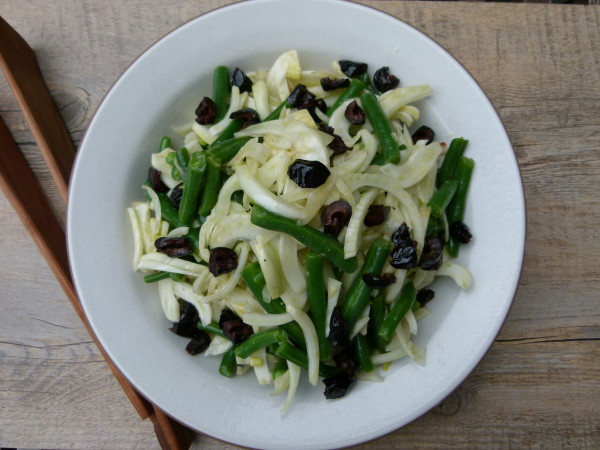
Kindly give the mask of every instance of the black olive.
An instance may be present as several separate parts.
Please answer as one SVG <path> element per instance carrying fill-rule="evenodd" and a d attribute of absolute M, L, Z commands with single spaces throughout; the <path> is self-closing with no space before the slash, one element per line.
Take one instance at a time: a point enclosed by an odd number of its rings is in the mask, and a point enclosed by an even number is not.
<path fill-rule="evenodd" d="M 330 174 L 329 169 L 322 163 L 318 161 L 311 161 L 299 159 L 296 159 L 289 167 L 287 172 L 290 179 L 303 188 L 315 188 L 320 186 L 325 183 Z"/>
<path fill-rule="evenodd" d="M 251 92 L 253 84 L 250 78 L 246 76 L 246 75 L 240 68 L 236 68 L 232 74 L 232 78 L 231 85 L 239 88 L 240 93 L 245 92 Z"/>
<path fill-rule="evenodd" d="M 156 240 L 154 244 L 157 251 L 165 254 L 171 257 L 175 257 L 179 258 L 189 256 L 193 254 L 193 249 L 190 240 L 186 237 L 161 237 Z"/>
<path fill-rule="evenodd" d="M 321 112 L 326 113 L 327 111 L 327 106 L 325 102 L 322 98 L 320 98 L 315 101 L 315 107 L 321 111 Z M 320 122 L 320 119 L 319 120 Z"/>
<path fill-rule="evenodd" d="M 392 234 L 391 239 L 393 244 L 398 245 L 404 241 L 405 241 L 413 239 L 411 237 L 409 228 L 406 223 L 402 223 L 396 231 Z"/>
<path fill-rule="evenodd" d="M 385 222 L 390 210 L 390 206 L 378 205 L 371 205 L 368 209 L 363 222 L 365 226 L 371 227 L 380 225 Z"/>
<path fill-rule="evenodd" d="M 348 223 L 352 214 L 352 207 L 347 201 L 339 200 L 331 203 L 324 209 L 321 215 L 321 221 L 324 227 L 324 233 L 333 237 L 337 237 L 341 231 Z"/>
<path fill-rule="evenodd" d="M 340 374 L 334 376 L 322 379 L 325 385 L 325 389 L 324 394 L 327 399 L 334 399 L 343 397 L 352 386 L 356 379 L 345 374 Z"/>
<path fill-rule="evenodd" d="M 430 236 L 425 239 L 423 250 L 419 262 L 419 267 L 423 270 L 437 270 L 441 266 L 443 259 L 442 251 L 443 247 L 442 241 L 436 236 Z"/>
<path fill-rule="evenodd" d="M 202 125 L 212 124 L 215 120 L 217 112 L 216 109 L 216 105 L 213 100 L 207 97 L 204 97 L 195 111 L 196 117 L 196 122 Z"/>
<path fill-rule="evenodd" d="M 178 185 L 173 188 L 169 196 L 169 198 L 173 206 L 177 209 L 179 209 L 180 204 L 183 194 L 183 188 L 182 190 L 183 183 L 179 183 Z"/>
<path fill-rule="evenodd" d="M 235 344 L 238 344 L 243 342 L 251 336 L 254 332 L 252 326 L 245 324 L 239 316 L 229 309 L 224 309 L 221 313 L 219 321 L 219 326 L 223 331 L 225 336 Z"/>
<path fill-rule="evenodd" d="M 305 109 L 314 108 L 316 100 L 316 96 L 307 89 L 305 85 L 298 84 L 292 93 L 287 97 L 287 102 L 291 107 L 299 109 Z"/>
<path fill-rule="evenodd" d="M 364 110 L 359 106 L 355 99 L 346 107 L 345 114 L 346 119 L 351 123 L 355 125 L 361 125 L 365 123 L 366 117 Z"/>
<path fill-rule="evenodd" d="M 346 323 L 339 306 L 336 306 L 333 311 L 330 320 L 330 332 L 328 338 L 331 348 L 334 354 L 341 351 L 347 350 L 350 346 L 350 341 Z"/>
<path fill-rule="evenodd" d="M 389 67 L 385 66 L 376 71 L 373 77 L 373 82 L 375 86 L 381 93 L 386 92 L 397 87 L 399 84 L 399 80 L 395 75 L 390 74 Z"/>
<path fill-rule="evenodd" d="M 431 143 L 435 137 L 435 133 L 432 129 L 428 127 L 423 125 L 414 132 L 412 136 L 413 144 L 415 144 L 421 140 L 426 140 L 427 145 Z"/>
<path fill-rule="evenodd" d="M 164 184 L 161 178 L 161 171 L 156 170 L 154 167 L 150 167 L 148 171 L 148 181 L 153 190 L 158 193 L 163 193 L 168 192 L 169 188 Z"/>
<path fill-rule="evenodd" d="M 208 266 L 209 270 L 215 277 L 232 271 L 236 269 L 238 264 L 238 258 L 235 251 L 226 247 L 217 247 L 210 250 L 209 262 Z"/>
<path fill-rule="evenodd" d="M 348 78 L 336 79 L 332 79 L 327 77 L 320 79 L 320 83 L 324 91 L 330 91 L 334 90 L 348 87 L 350 85 L 350 81 Z"/>
<path fill-rule="evenodd" d="M 416 302 L 417 300 L 422 308 L 426 303 L 427 303 L 432 300 L 435 296 L 435 294 L 433 290 L 429 289 L 422 289 L 417 292 L 416 297 Z"/>
<path fill-rule="evenodd" d="M 417 254 L 416 250 L 417 242 L 411 239 L 410 231 L 405 222 L 391 235 L 391 240 L 395 245 L 391 252 L 391 265 L 395 268 L 405 269 L 407 270 L 417 266 Z"/>
<path fill-rule="evenodd" d="M 369 287 L 380 290 L 385 288 L 396 282 L 396 277 L 391 273 L 386 273 L 379 275 L 366 273 L 362 275 L 362 279 Z"/>
<path fill-rule="evenodd" d="M 470 230 L 466 224 L 460 221 L 454 221 L 450 226 L 449 232 L 451 236 L 459 242 L 463 244 L 469 243 L 472 238 L 472 234 L 471 234 Z"/>
<path fill-rule="evenodd" d="M 233 112 L 229 115 L 231 119 L 239 119 L 243 120 L 242 129 L 260 122 L 260 117 L 257 111 L 251 108 L 243 108 L 243 109 Z"/>
<path fill-rule="evenodd" d="M 334 138 L 332 142 L 328 144 L 328 148 L 333 149 L 333 155 L 339 155 L 352 150 L 352 148 L 347 146 L 346 145 L 343 140 L 339 135 L 334 134 L 334 129 L 331 127 L 323 123 L 322 122 L 319 126 L 320 131 L 330 135 Z"/>
<path fill-rule="evenodd" d="M 180 311 L 180 317 L 179 322 L 173 324 L 170 330 L 179 336 L 191 338 L 199 331 L 197 327 L 199 320 L 199 315 L 195 307 L 190 303 L 184 301 Z"/>
<path fill-rule="evenodd" d="M 190 341 L 186 347 L 186 352 L 191 355 L 196 355 L 204 351 L 210 345 L 211 339 L 209 335 L 205 331 L 201 330 L 197 330 L 197 333 L 192 337 Z"/>
<path fill-rule="evenodd" d="M 348 60 L 341 60 L 338 61 L 341 71 L 347 76 L 351 78 L 355 78 L 367 72 L 368 66 L 366 63 L 356 62 Z"/>

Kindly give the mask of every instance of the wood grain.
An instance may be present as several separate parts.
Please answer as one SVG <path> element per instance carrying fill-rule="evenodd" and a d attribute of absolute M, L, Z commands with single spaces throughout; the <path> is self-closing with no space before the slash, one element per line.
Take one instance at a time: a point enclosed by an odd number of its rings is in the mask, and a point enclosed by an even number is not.
<path fill-rule="evenodd" d="M 527 203 L 528 242 L 519 289 L 506 323 L 493 346 L 467 380 L 440 405 L 402 429 L 356 448 L 507 448 L 538 447 L 600 448 L 600 272 L 600 207 L 598 184 L 600 177 L 600 6 L 570 5 L 373 1 L 364 3 L 400 17 L 438 41 L 467 68 L 489 96 L 504 123 L 513 144 L 523 178 Z M 140 421 L 81 325 L 41 257 L 4 197 L 0 197 L 0 287 L 0 445 L 7 447 L 48 448 L 159 448 L 150 423 Z M 77 145 L 97 106 L 115 80 L 137 55 L 168 31 L 225 1 L 193 2 L 63 0 L 59 2 L 0 0 L 0 13 L 31 45 L 70 133 Z M 5 81 L 0 79 L 0 112 L 59 214 L 64 212 L 64 206 Z M 210 438 L 197 437 L 194 448 L 232 448 Z"/>

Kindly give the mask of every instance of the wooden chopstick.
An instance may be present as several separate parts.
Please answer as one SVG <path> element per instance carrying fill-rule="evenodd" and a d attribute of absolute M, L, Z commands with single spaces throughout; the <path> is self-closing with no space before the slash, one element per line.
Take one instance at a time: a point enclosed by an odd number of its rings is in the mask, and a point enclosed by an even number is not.
<path fill-rule="evenodd" d="M 156 435 L 162 449 L 185 450 L 189 448 L 196 433 L 167 416 L 164 412 L 140 395 L 121 373 L 108 356 L 95 335 L 86 317 L 78 298 L 70 275 L 65 234 L 53 213 L 42 190 L 4 122 L 0 117 L 0 186 L 45 258 L 72 305 L 129 399 L 142 419 L 150 418 L 153 422 Z M 65 125 L 49 93 L 33 52 L 24 39 L 5 21 L 0 16 L 0 64 L 34 135 L 55 182 L 66 202 L 68 191 L 68 184 L 75 154 L 73 145 Z"/>

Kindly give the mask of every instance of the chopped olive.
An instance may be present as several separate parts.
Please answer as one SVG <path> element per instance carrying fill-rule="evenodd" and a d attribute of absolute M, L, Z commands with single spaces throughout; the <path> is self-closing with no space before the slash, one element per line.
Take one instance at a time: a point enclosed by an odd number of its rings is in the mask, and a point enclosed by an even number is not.
<path fill-rule="evenodd" d="M 155 192 L 160 193 L 166 193 L 169 189 L 164 183 L 161 178 L 161 171 L 156 170 L 154 167 L 150 167 L 148 171 L 148 180 L 150 185 Z"/>
<path fill-rule="evenodd" d="M 154 244 L 157 251 L 165 254 L 171 257 L 177 257 L 177 258 L 189 256 L 193 254 L 193 249 L 191 243 L 189 239 L 185 237 L 161 237 L 156 240 Z"/>
<path fill-rule="evenodd" d="M 339 306 L 336 306 L 333 311 L 330 320 L 330 332 L 328 337 L 332 353 L 336 354 L 336 353 L 350 349 L 350 341 L 345 319 L 342 314 Z"/>
<path fill-rule="evenodd" d="M 366 63 L 356 62 L 348 60 L 341 60 L 338 61 L 341 71 L 347 76 L 351 78 L 355 78 L 367 72 L 368 66 Z"/>
<path fill-rule="evenodd" d="M 393 244 L 398 245 L 404 241 L 413 239 L 411 237 L 409 228 L 406 223 L 402 223 L 396 231 L 392 234 L 391 239 Z"/>
<path fill-rule="evenodd" d="M 419 265 L 421 269 L 426 270 L 437 270 L 441 266 L 443 259 L 442 251 L 443 247 L 442 241 L 436 236 L 430 236 L 425 239 L 423 250 L 419 261 Z"/>
<path fill-rule="evenodd" d="M 333 128 L 323 123 L 322 122 L 319 126 L 320 131 L 330 135 L 334 138 L 332 142 L 327 145 L 329 149 L 333 150 L 333 155 L 339 155 L 352 150 L 352 148 L 347 146 L 346 145 L 343 140 L 339 135 L 335 134 Z"/>
<path fill-rule="evenodd" d="M 291 107 L 299 109 L 305 109 L 314 108 L 316 100 L 316 96 L 307 89 L 305 85 L 298 84 L 294 90 L 287 99 L 287 102 Z"/>
<path fill-rule="evenodd" d="M 169 198 L 173 206 L 178 209 L 180 205 L 181 199 L 183 195 L 183 183 L 180 183 L 174 187 L 171 192 L 169 196 Z"/>
<path fill-rule="evenodd" d="M 180 313 L 180 317 L 179 322 L 173 324 L 170 330 L 179 336 L 191 338 L 199 331 L 197 327 L 199 319 L 199 315 L 194 305 L 188 302 L 182 302 Z"/>
<path fill-rule="evenodd" d="M 260 122 L 260 117 L 257 111 L 251 108 L 243 108 L 243 109 L 233 112 L 229 115 L 231 119 L 239 119 L 243 120 L 242 129 Z"/>
<path fill-rule="evenodd" d="M 371 227 L 380 225 L 385 222 L 390 210 L 390 206 L 378 205 L 371 205 L 368 209 L 363 222 L 365 226 Z"/>
<path fill-rule="evenodd" d="M 288 177 L 302 188 L 315 188 L 320 186 L 325 183 L 330 174 L 329 169 L 322 163 L 318 161 L 313 161 L 297 159 L 288 167 Z"/>
<path fill-rule="evenodd" d="M 210 272 L 216 277 L 223 274 L 228 273 L 236 269 L 238 264 L 238 258 L 235 251 L 226 247 L 217 247 L 210 250 L 209 262 L 208 267 Z"/>
<path fill-rule="evenodd" d="M 385 66 L 376 71 L 373 77 L 373 82 L 375 86 L 381 93 L 386 92 L 397 87 L 399 84 L 399 80 L 395 75 L 390 74 L 389 67 Z"/>
<path fill-rule="evenodd" d="M 327 399 L 334 399 L 343 397 L 350 388 L 351 388 L 355 381 L 355 377 L 351 377 L 346 374 L 341 374 L 322 379 L 325 385 L 325 389 L 324 394 Z"/>
<path fill-rule="evenodd" d="M 210 345 L 211 339 L 209 335 L 205 331 L 201 330 L 197 330 L 197 333 L 192 337 L 190 341 L 186 347 L 186 352 L 191 355 L 196 355 L 204 351 Z"/>
<path fill-rule="evenodd" d="M 207 97 L 204 97 L 195 111 L 196 117 L 196 122 L 202 125 L 206 125 L 211 124 L 215 121 L 217 112 L 216 105 L 213 100 Z"/>
<path fill-rule="evenodd" d="M 460 221 L 455 221 L 450 225 L 450 229 L 449 231 L 451 236 L 459 242 L 463 244 L 469 243 L 472 238 L 472 234 L 471 234 L 470 230 L 466 224 Z"/>
<path fill-rule="evenodd" d="M 327 77 L 320 80 L 320 84 L 324 91 L 330 91 L 343 88 L 347 88 L 350 84 L 350 80 L 348 78 L 336 79 L 332 79 Z"/>
<path fill-rule="evenodd" d="M 326 114 L 327 110 L 327 106 L 325 102 L 322 98 L 320 98 L 315 101 L 315 107 L 325 114 Z M 317 121 L 321 121 L 320 119 Z"/>
<path fill-rule="evenodd" d="M 236 68 L 232 75 L 231 85 L 239 88 L 240 93 L 247 92 L 251 92 L 253 84 L 250 78 L 240 69 Z"/>
<path fill-rule="evenodd" d="M 396 277 L 391 273 L 384 273 L 381 275 L 365 273 L 366 274 L 362 274 L 362 279 L 369 287 L 380 290 L 385 288 L 396 282 Z"/>
<path fill-rule="evenodd" d="M 219 321 L 219 326 L 223 331 L 225 336 L 235 344 L 239 344 L 243 342 L 254 333 L 252 326 L 245 324 L 239 316 L 229 309 L 224 309 L 221 313 Z"/>
<path fill-rule="evenodd" d="M 354 100 L 346 107 L 345 114 L 346 119 L 351 123 L 355 125 L 361 125 L 365 123 L 366 117 L 364 110 L 359 106 L 356 100 Z"/>
<path fill-rule="evenodd" d="M 352 207 L 347 201 L 339 200 L 331 203 L 324 209 L 321 215 L 321 221 L 324 227 L 324 233 L 331 236 L 337 237 L 341 231 L 348 223 L 352 214 Z"/>
<path fill-rule="evenodd" d="M 430 144 L 433 140 L 435 136 L 435 132 L 430 128 L 424 125 L 420 127 L 413 133 L 412 138 L 414 144 L 421 140 L 427 140 L 426 144 Z"/>
<path fill-rule="evenodd" d="M 395 245 L 391 252 L 391 264 L 394 268 L 405 269 L 410 269 L 417 266 L 417 254 L 416 250 L 417 242 L 411 239 L 410 231 L 405 222 L 391 235 L 391 240 Z"/>
<path fill-rule="evenodd" d="M 422 289 L 417 292 L 416 297 L 416 301 L 418 301 L 421 307 L 423 306 L 430 301 L 435 297 L 435 294 L 433 290 L 429 289 Z"/>

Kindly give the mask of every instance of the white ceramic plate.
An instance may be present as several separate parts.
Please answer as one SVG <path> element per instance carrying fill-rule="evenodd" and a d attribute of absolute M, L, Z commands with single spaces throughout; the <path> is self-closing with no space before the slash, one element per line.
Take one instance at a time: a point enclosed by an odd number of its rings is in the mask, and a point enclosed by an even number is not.
<path fill-rule="evenodd" d="M 102 344 L 125 375 L 148 398 L 179 421 L 216 438 L 241 445 L 264 448 L 319 448 L 344 446 L 376 438 L 408 423 L 440 402 L 465 379 L 491 345 L 507 314 L 518 282 L 524 246 L 525 222 L 523 193 L 518 169 L 508 137 L 488 99 L 467 72 L 442 48 L 412 27 L 381 12 L 346 2 L 307 0 L 250 1 L 214 11 L 178 28 L 145 52 L 120 78 L 99 108 L 81 145 L 71 183 L 68 220 L 69 249 L 75 282 L 87 315 Z M 325 401 L 322 386 L 313 389 L 305 379 L 287 416 L 279 416 L 283 398 L 270 396 L 271 387 L 258 386 L 253 374 L 228 380 L 217 373 L 219 358 L 189 357 L 183 349 L 185 343 L 167 329 L 169 324 L 162 314 L 155 285 L 144 285 L 141 275 L 132 273 L 132 242 L 126 207 L 144 197 L 140 187 L 161 135 L 174 135 L 168 126 L 190 118 L 201 96 L 210 95 L 212 71 L 218 64 L 248 70 L 269 68 L 276 56 L 292 48 L 299 50 L 303 69 L 329 68 L 332 60 L 351 59 L 367 62 L 372 70 L 387 64 L 405 86 L 429 83 L 436 93 L 421 105 L 424 123 L 435 129 L 440 140 L 462 135 L 470 140 L 467 154 L 476 160 L 466 219 L 476 239 L 460 253 L 460 261 L 470 268 L 475 279 L 473 288 L 463 292 L 450 283 L 438 283 L 436 300 L 430 305 L 434 313 L 421 322 L 416 342 L 427 347 L 427 364 L 423 368 L 407 360 L 393 364 L 383 383 L 360 382 L 343 400 Z"/>

